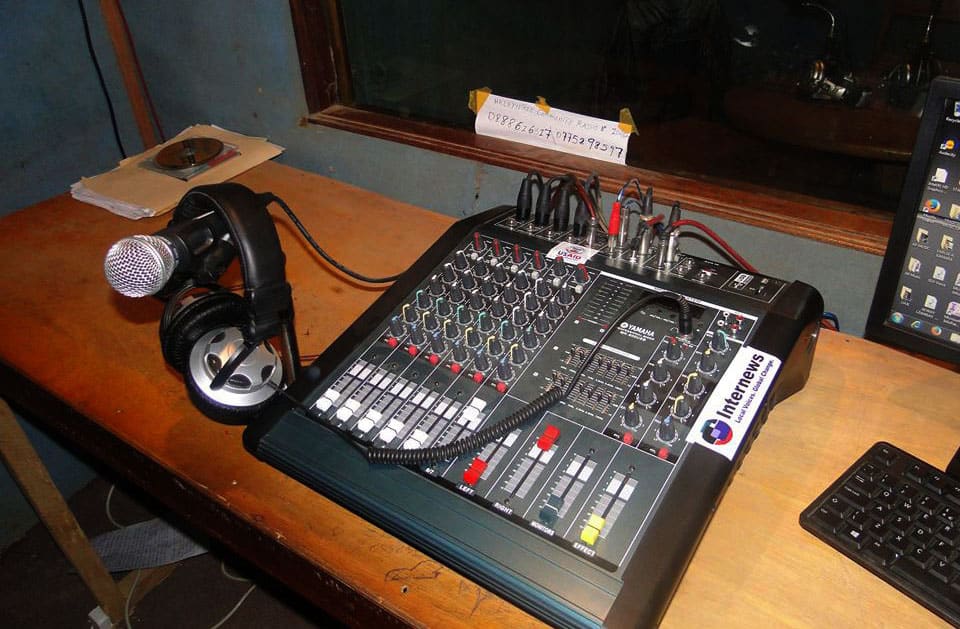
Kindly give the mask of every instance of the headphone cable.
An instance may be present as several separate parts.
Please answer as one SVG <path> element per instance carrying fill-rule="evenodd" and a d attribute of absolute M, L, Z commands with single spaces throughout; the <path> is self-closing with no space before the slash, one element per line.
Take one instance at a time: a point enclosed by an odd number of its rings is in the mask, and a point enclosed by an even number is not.
<path fill-rule="evenodd" d="M 267 205 L 272 202 L 277 203 L 287 215 L 303 237 L 322 258 L 337 269 L 352 278 L 366 283 L 379 284 L 391 283 L 400 278 L 402 274 L 398 274 L 384 277 L 370 277 L 354 271 L 337 261 L 322 249 L 290 207 L 280 198 L 271 192 L 260 195 Z"/>

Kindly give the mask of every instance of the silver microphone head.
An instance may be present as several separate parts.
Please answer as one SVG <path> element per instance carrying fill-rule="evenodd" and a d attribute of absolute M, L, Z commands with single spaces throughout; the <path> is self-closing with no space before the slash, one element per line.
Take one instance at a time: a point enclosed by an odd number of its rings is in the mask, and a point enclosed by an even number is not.
<path fill-rule="evenodd" d="M 135 235 L 120 240 L 110 247 L 104 262 L 104 270 L 107 281 L 118 292 L 129 297 L 142 297 L 152 295 L 160 291 L 169 280 L 176 267 L 176 255 L 171 245 L 165 238 L 149 235 Z"/>

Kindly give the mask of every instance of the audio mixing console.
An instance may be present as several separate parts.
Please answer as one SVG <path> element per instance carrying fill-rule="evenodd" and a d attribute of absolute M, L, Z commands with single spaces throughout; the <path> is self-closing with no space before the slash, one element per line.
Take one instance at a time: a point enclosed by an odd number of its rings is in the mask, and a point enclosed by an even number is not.
<path fill-rule="evenodd" d="M 676 252 L 662 257 L 654 241 L 645 253 L 615 251 L 553 227 L 519 219 L 504 206 L 457 223 L 297 380 L 289 392 L 311 411 L 280 401 L 244 433 L 246 446 L 259 457 L 547 621 L 560 626 L 635 626 L 659 621 L 727 483 L 773 405 L 802 387 L 809 372 L 823 303 L 819 293 L 805 284 L 777 279 Z M 504 419 L 551 388 L 570 388 L 566 398 L 502 436 L 454 459 L 404 466 L 369 463 L 347 438 L 367 447 L 413 450 L 452 443 Z M 689 303 L 693 330 L 680 331 L 674 299 L 656 299 L 620 322 L 620 314 L 643 297 L 665 293 L 679 294 Z M 582 365 L 606 331 L 608 337 L 589 364 Z"/>

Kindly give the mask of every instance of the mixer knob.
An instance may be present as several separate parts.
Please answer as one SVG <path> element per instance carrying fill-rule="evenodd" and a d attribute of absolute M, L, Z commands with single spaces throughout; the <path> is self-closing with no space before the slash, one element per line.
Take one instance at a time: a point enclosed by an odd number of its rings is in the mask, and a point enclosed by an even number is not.
<path fill-rule="evenodd" d="M 525 348 L 531 349 L 535 349 L 539 344 L 539 338 L 531 327 L 527 327 L 523 332 L 522 341 Z"/>
<path fill-rule="evenodd" d="M 536 296 L 533 292 L 527 292 L 524 297 L 524 306 L 527 311 L 534 312 L 540 308 L 540 304 Z"/>
<path fill-rule="evenodd" d="M 535 283 L 534 288 L 534 292 L 536 296 L 542 299 L 547 298 L 551 295 L 551 291 L 549 283 L 543 278 L 538 278 Z"/>
<path fill-rule="evenodd" d="M 465 335 L 465 342 L 468 347 L 474 348 L 478 347 L 481 343 L 481 338 L 478 331 L 475 328 L 471 327 L 466 330 Z"/>
<path fill-rule="evenodd" d="M 445 343 L 443 337 L 439 332 L 435 332 L 431 338 L 431 349 L 434 353 L 438 354 L 442 353 L 445 349 Z"/>
<path fill-rule="evenodd" d="M 435 303 L 435 309 L 437 314 L 442 317 L 448 317 L 452 312 L 452 307 L 447 299 L 442 298 L 438 298 Z"/>
<path fill-rule="evenodd" d="M 455 362 L 461 363 L 467 360 L 468 354 L 463 344 L 458 341 L 455 341 L 452 346 L 452 357 Z"/>
<path fill-rule="evenodd" d="M 500 240 L 495 238 L 491 244 L 493 255 L 499 257 L 502 253 L 501 243 Z"/>
<path fill-rule="evenodd" d="M 426 336 L 422 328 L 414 323 L 408 323 L 408 329 L 410 340 L 410 342 L 416 345 L 420 345 L 426 342 Z"/>
<path fill-rule="evenodd" d="M 698 372 L 693 372 L 688 375 L 687 381 L 684 387 L 684 391 L 689 395 L 695 397 L 702 395 L 705 389 L 703 381 Z"/>
<path fill-rule="evenodd" d="M 507 320 L 502 322 L 500 329 L 500 337 L 507 341 L 514 341 L 517 337 L 517 329 L 511 321 Z"/>
<path fill-rule="evenodd" d="M 484 302 L 482 298 L 480 293 L 476 290 L 470 292 L 468 299 L 469 307 L 474 310 L 480 310 L 484 309 Z"/>
<path fill-rule="evenodd" d="M 489 277 L 482 279 L 480 290 L 483 295 L 487 297 L 493 296 L 497 291 L 496 285 L 492 281 Z"/>
<path fill-rule="evenodd" d="M 553 274 L 557 277 L 561 277 L 567 273 L 567 265 L 559 255 L 554 258 L 551 268 Z"/>
<path fill-rule="evenodd" d="M 528 275 L 523 270 L 517 273 L 514 279 L 514 286 L 517 291 L 524 292 L 529 288 L 530 284 Z"/>
<path fill-rule="evenodd" d="M 703 374 L 710 374 L 716 371 L 717 367 L 717 363 L 711 350 L 707 349 L 702 355 L 698 363 L 698 370 Z"/>
<path fill-rule="evenodd" d="M 432 300 L 427 292 L 423 290 L 418 290 L 416 293 L 416 307 L 422 310 L 429 310 L 432 306 Z"/>
<path fill-rule="evenodd" d="M 423 316 L 423 326 L 426 330 L 431 331 L 439 329 L 439 321 L 433 313 L 429 312 L 425 312 Z"/>
<path fill-rule="evenodd" d="M 511 260 L 514 264 L 518 265 L 524 263 L 525 257 L 519 245 L 520 244 L 515 244 L 512 250 L 511 255 Z"/>
<path fill-rule="evenodd" d="M 441 296 L 444 292 L 444 287 L 440 276 L 436 274 L 430 277 L 429 286 L 430 294 L 434 296 Z"/>
<path fill-rule="evenodd" d="M 410 304 L 404 304 L 402 311 L 403 318 L 405 322 L 410 323 L 415 323 L 418 319 L 418 315 L 414 307 Z"/>
<path fill-rule="evenodd" d="M 508 275 L 502 264 L 498 264 L 492 268 L 492 276 L 494 281 L 501 284 L 505 283 L 508 279 Z"/>
<path fill-rule="evenodd" d="M 490 314 L 495 317 L 500 318 L 504 317 L 507 313 L 506 307 L 503 303 L 499 298 L 495 298 L 490 305 Z"/>
<path fill-rule="evenodd" d="M 512 363 L 519 366 L 523 364 L 527 359 L 526 352 L 520 344 L 512 344 L 509 351 L 509 358 Z"/>
<path fill-rule="evenodd" d="M 716 330 L 713 335 L 710 342 L 710 347 L 716 352 L 725 352 L 728 348 L 728 344 L 726 334 L 720 330 Z"/>
<path fill-rule="evenodd" d="M 562 284 L 559 289 L 557 299 L 559 303 L 566 306 L 572 304 L 575 299 L 575 294 L 572 288 L 567 284 Z"/>
<path fill-rule="evenodd" d="M 528 318 L 524 310 L 519 306 L 515 306 L 511 313 L 511 321 L 516 327 L 521 328 L 525 326 L 528 322 Z"/>
<path fill-rule="evenodd" d="M 668 415 L 668 416 L 662 419 L 660 425 L 657 430 L 657 435 L 660 440 L 666 443 L 671 443 L 677 438 L 677 431 L 673 417 Z"/>
<path fill-rule="evenodd" d="M 547 334 L 550 330 L 551 326 L 549 320 L 542 311 L 536 318 L 534 322 L 534 328 L 538 334 Z"/>
<path fill-rule="evenodd" d="M 649 380 L 644 382 L 637 394 L 637 402 L 643 406 L 648 408 L 654 405 L 657 401 L 656 393 Z"/>
<path fill-rule="evenodd" d="M 661 359 L 654 366 L 651 373 L 651 379 L 658 384 L 665 384 L 670 378 L 670 372 Z"/>
<path fill-rule="evenodd" d="M 452 303 L 462 303 L 465 298 L 465 293 L 459 283 L 455 283 L 451 285 L 449 293 L 449 298 Z"/>
<path fill-rule="evenodd" d="M 675 337 L 670 337 L 664 352 L 666 359 L 674 362 L 678 360 L 682 357 L 682 353 L 680 345 Z"/>
<path fill-rule="evenodd" d="M 444 322 L 443 331 L 445 336 L 449 339 L 454 339 L 459 337 L 461 332 L 460 327 L 456 322 L 448 319 Z"/>
<path fill-rule="evenodd" d="M 630 403 L 625 410 L 623 421 L 625 425 L 631 428 L 637 427 L 640 423 L 641 418 L 639 410 L 635 403 Z"/>
<path fill-rule="evenodd" d="M 555 300 L 551 299 L 551 300 L 547 302 L 545 311 L 547 316 L 551 319 L 556 320 L 562 317 L 563 313 L 562 310 Z"/>
<path fill-rule="evenodd" d="M 462 287 L 466 290 L 471 290 L 477 287 L 477 283 L 476 278 L 472 274 L 468 273 L 462 273 L 460 278 Z"/>
<path fill-rule="evenodd" d="M 574 273 L 574 277 L 576 282 L 580 284 L 584 284 L 588 282 L 590 278 L 588 270 L 585 265 L 581 264 L 576 267 Z"/>
<path fill-rule="evenodd" d="M 502 359 L 497 366 L 497 375 L 500 380 L 507 381 L 513 377 L 513 368 L 510 362 L 506 359 Z"/>
<path fill-rule="evenodd" d="M 478 258 L 475 262 L 473 267 L 473 271 L 476 277 L 480 278 L 485 276 L 489 273 L 489 269 L 486 263 L 482 258 Z"/>
<path fill-rule="evenodd" d="M 457 274 L 456 271 L 451 263 L 445 263 L 442 270 L 442 278 L 445 282 L 450 283 L 454 282 L 457 278 Z"/>
<path fill-rule="evenodd" d="M 512 284 L 508 284 L 504 286 L 502 295 L 502 299 L 504 303 L 509 304 L 515 304 L 519 300 L 519 296 L 516 290 Z"/>
<path fill-rule="evenodd" d="M 533 268 L 538 271 L 542 271 L 545 266 L 543 257 L 539 250 L 535 250 L 533 257 Z"/>
<path fill-rule="evenodd" d="M 486 371 L 491 367 L 489 358 L 486 353 L 483 349 L 478 349 L 475 353 L 475 360 L 474 365 L 477 370 L 481 372 Z"/>
<path fill-rule="evenodd" d="M 394 316 L 390 318 L 388 325 L 389 327 L 390 334 L 395 337 L 402 337 L 404 333 L 404 329 L 402 323 L 399 316 Z"/>
<path fill-rule="evenodd" d="M 682 420 L 690 416 L 692 412 L 692 409 L 689 403 L 684 396 L 681 395 L 676 398 L 673 405 L 672 415 L 678 419 Z"/>
<path fill-rule="evenodd" d="M 494 328 L 494 322 L 492 318 L 489 314 L 485 312 L 481 312 L 478 316 L 478 326 L 480 331 L 486 333 L 492 331 Z"/>
<path fill-rule="evenodd" d="M 473 322 L 473 314 L 466 306 L 462 305 L 457 308 L 457 323 L 464 325 L 469 324 Z"/>
<path fill-rule="evenodd" d="M 462 250 L 458 250 L 455 254 L 453 263 L 455 268 L 459 270 L 463 270 L 468 268 L 469 264 L 465 254 Z"/>
<path fill-rule="evenodd" d="M 496 336 L 490 336 L 487 341 L 487 351 L 490 356 L 498 356 L 504 353 L 504 347 L 502 341 Z"/>

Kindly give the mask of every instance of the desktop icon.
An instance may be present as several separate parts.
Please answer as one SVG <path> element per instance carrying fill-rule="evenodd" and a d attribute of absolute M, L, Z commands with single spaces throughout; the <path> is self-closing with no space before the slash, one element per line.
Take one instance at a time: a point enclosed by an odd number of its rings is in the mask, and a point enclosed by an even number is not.
<path fill-rule="evenodd" d="M 949 212 L 949 217 L 952 219 L 956 219 L 960 218 L 960 204 L 952 203 Z"/>
<path fill-rule="evenodd" d="M 956 117 L 960 117 L 960 100 L 958 100 L 954 103 L 953 112 L 953 116 Z"/>
<path fill-rule="evenodd" d="M 918 228 L 915 237 L 915 241 L 919 244 L 925 244 L 928 242 L 929 234 L 928 230 L 922 228 Z"/>
<path fill-rule="evenodd" d="M 952 251 L 954 247 L 954 239 L 952 235 L 946 234 L 942 236 L 940 244 L 940 249 L 944 251 Z"/>
<path fill-rule="evenodd" d="M 931 327 L 930 331 L 933 336 L 937 336 L 937 337 L 941 336 L 941 335 L 943 331 L 941 327 L 936 325 L 935 325 Z"/>
<path fill-rule="evenodd" d="M 950 317 L 960 317 L 960 304 L 956 301 L 952 301 L 948 303 L 946 311 L 946 315 Z"/>
<path fill-rule="evenodd" d="M 934 198 L 930 198 L 924 202 L 922 210 L 927 213 L 932 213 L 934 214 L 940 212 L 941 204 L 939 200 Z"/>
<path fill-rule="evenodd" d="M 908 271 L 912 273 L 919 273 L 921 266 L 921 262 L 916 258 L 910 257 L 908 261 Z"/>
<path fill-rule="evenodd" d="M 955 332 L 951 332 L 950 337 L 949 337 L 951 342 L 955 343 L 960 344 L 960 334 L 959 334 Z"/>
<path fill-rule="evenodd" d="M 938 301 L 936 297 L 932 295 L 926 295 L 924 302 L 924 308 L 931 309 L 931 310 L 936 309 Z"/>
<path fill-rule="evenodd" d="M 934 280 L 944 281 L 946 276 L 946 269 L 940 266 L 936 266 L 933 272 L 932 276 Z"/>
<path fill-rule="evenodd" d="M 936 168 L 935 172 L 931 179 L 931 183 L 946 183 L 948 176 L 947 170 L 944 168 Z"/>
<path fill-rule="evenodd" d="M 896 324 L 900 324 L 904 322 L 904 317 L 902 313 L 898 312 L 893 312 L 891 315 L 891 321 Z"/>
<path fill-rule="evenodd" d="M 903 303 L 909 305 L 912 300 L 912 289 L 906 286 L 902 286 L 900 293 L 900 298 Z"/>
<path fill-rule="evenodd" d="M 940 146 L 940 150 L 945 151 L 951 151 L 955 149 L 957 144 L 956 139 L 952 138 L 947 138 Z"/>
<path fill-rule="evenodd" d="M 910 327 L 915 330 L 921 330 L 923 326 L 923 322 L 919 320 L 915 320 L 911 322 Z"/>

